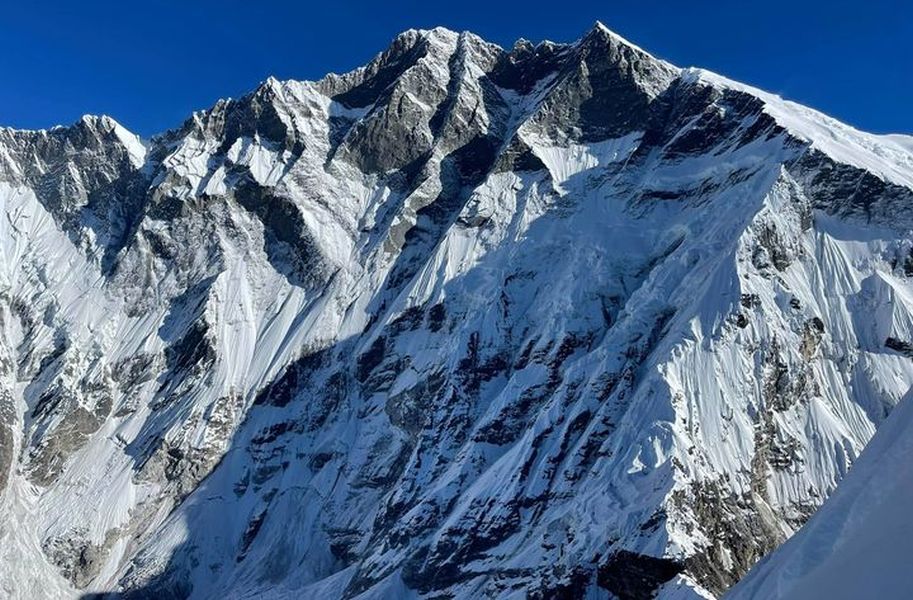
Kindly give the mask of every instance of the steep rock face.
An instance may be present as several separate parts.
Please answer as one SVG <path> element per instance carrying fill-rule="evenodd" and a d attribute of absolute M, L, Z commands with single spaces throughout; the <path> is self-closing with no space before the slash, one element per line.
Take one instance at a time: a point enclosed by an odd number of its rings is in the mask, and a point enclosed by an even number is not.
<path fill-rule="evenodd" d="M 795 536 L 756 565 L 743 580 L 727 594 L 726 598 L 797 598 L 820 597 L 847 599 L 874 595 L 880 597 L 904 597 L 913 584 L 913 576 L 907 566 L 913 538 L 908 512 L 912 478 L 913 438 L 910 433 L 913 404 L 909 393 L 867 446 L 836 492 Z"/>
<path fill-rule="evenodd" d="M 220 102 L 144 145 L 107 117 L 45 132 L 0 131 L 0 495 L 0 591 L 11 597 L 68 597 L 109 592 L 120 597 L 458 597 L 709 596 L 720 594 L 803 523 L 831 492 L 875 430 L 913 381 L 913 297 L 910 241 L 913 157 L 895 138 L 865 135 L 809 110 L 699 70 L 671 67 L 598 25 L 575 44 L 519 42 L 511 51 L 445 29 L 406 32 L 365 68 L 316 82 L 267 81 L 245 98 Z"/>
<path fill-rule="evenodd" d="M 146 150 L 139 139 L 108 117 L 85 116 L 72 127 L 35 132 L 19 132 L 5 129 L 0 132 L 0 145 L 4 149 L 0 157 L 0 176 L 4 183 L 30 188 L 59 225 L 70 237 L 74 244 L 84 249 L 104 247 L 105 268 L 109 265 L 115 253 L 124 245 L 139 214 L 145 182 L 138 169 L 144 163 Z"/>

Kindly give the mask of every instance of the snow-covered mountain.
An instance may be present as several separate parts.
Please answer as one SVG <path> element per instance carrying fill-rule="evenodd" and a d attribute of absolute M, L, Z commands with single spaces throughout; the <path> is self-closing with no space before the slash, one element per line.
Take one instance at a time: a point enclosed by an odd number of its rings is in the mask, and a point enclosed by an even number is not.
<path fill-rule="evenodd" d="M 913 379 L 913 138 L 865 134 L 808 109 L 698 69 L 681 69 L 651 56 L 598 24 L 575 44 L 518 42 L 509 52 L 466 32 L 408 30 L 364 68 L 312 82 L 268 80 L 247 97 L 218 103 L 151 141 L 141 141 L 108 117 L 86 117 L 72 126 L 44 131 L 0 130 L 0 593 L 9 598 L 274 598 L 689 598 L 718 596 L 797 529 L 830 494 Z"/>
<path fill-rule="evenodd" d="M 733 600 L 777 598 L 789 599 L 824 598 L 831 600 L 853 600 L 861 598 L 906 598 L 913 589 L 913 573 L 908 562 L 913 554 L 913 521 L 910 517 L 910 501 L 913 496 L 913 393 L 909 393 L 872 439 L 834 494 L 797 534 L 755 566 L 726 597 Z"/>

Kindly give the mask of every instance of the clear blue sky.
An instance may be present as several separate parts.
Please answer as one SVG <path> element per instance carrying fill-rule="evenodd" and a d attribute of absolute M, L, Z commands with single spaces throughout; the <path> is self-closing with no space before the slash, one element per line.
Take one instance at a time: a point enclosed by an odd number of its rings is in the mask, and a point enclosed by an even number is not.
<path fill-rule="evenodd" d="M 518 37 L 572 42 L 598 20 L 639 45 L 680 66 L 700 66 L 803 102 L 869 131 L 913 133 L 913 3 L 909 0 L 818 0 L 706 1 L 460 0 L 384 1 L 326 0 L 320 3 L 271 0 L 85 0 L 79 1 L 5 0 L 0 11 L 0 125 L 32 129 L 70 122 L 87 113 L 106 113 L 145 136 L 176 126 L 193 110 L 207 107 L 220 97 L 239 96 L 272 73 L 280 78 L 315 79 L 330 71 L 343 72 L 366 62 L 404 28 L 440 26 L 471 31 L 507 47 Z"/>

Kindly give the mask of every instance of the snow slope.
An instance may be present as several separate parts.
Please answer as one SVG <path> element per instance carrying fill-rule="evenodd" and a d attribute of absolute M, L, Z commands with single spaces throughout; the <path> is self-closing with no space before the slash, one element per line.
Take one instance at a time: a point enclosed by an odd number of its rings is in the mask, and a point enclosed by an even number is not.
<path fill-rule="evenodd" d="M 86 117 L 72 126 L 37 132 L 0 130 L 0 588 L 7 597 L 237 598 L 717 597 L 802 525 L 830 494 L 913 381 L 913 226 L 910 148 L 900 137 L 866 135 L 797 105 L 695 69 L 680 70 L 597 25 L 574 44 L 520 42 L 509 52 L 466 32 L 409 30 L 365 67 L 314 82 L 268 80 L 242 99 L 221 101 L 144 145 L 108 117 Z"/>

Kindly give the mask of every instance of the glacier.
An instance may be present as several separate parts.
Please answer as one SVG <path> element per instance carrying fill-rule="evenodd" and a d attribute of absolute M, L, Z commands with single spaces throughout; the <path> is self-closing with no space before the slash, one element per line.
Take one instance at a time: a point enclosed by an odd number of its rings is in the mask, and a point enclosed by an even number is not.
<path fill-rule="evenodd" d="M 653 56 L 598 23 L 576 43 L 519 42 L 510 50 L 444 28 L 405 31 L 366 66 L 314 82 L 267 80 L 247 96 L 217 102 L 168 132 L 143 141 L 109 117 L 87 116 L 71 126 L 39 131 L 0 130 L 0 595 L 10 598 L 716 598 L 800 528 L 831 495 L 913 382 L 913 137 L 868 135 L 809 109 L 698 68 L 681 69 Z"/>

